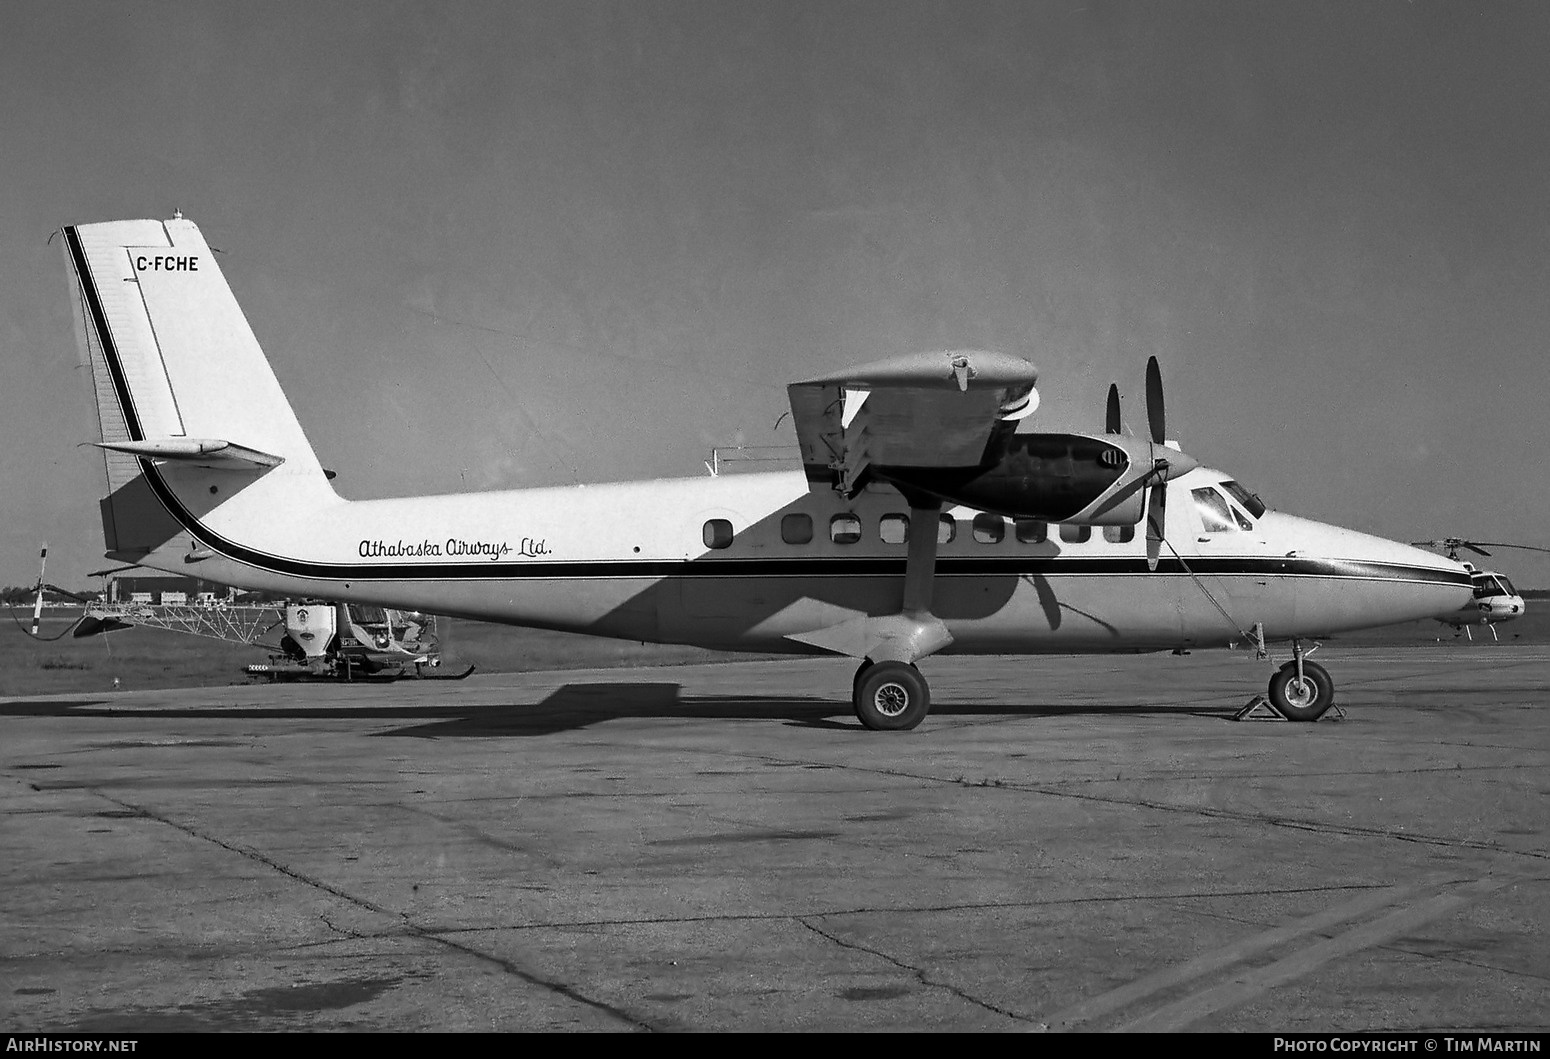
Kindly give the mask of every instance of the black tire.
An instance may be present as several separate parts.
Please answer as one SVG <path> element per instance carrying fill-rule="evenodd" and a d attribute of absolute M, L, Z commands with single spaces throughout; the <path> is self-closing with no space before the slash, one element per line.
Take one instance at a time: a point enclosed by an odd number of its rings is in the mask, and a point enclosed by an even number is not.
<path fill-rule="evenodd" d="M 893 731 L 914 729 L 926 716 L 931 705 L 927 682 L 913 665 L 894 661 L 879 662 L 863 671 L 853 701 L 856 716 L 867 729 Z"/>
<path fill-rule="evenodd" d="M 1327 671 L 1317 664 L 1305 660 L 1302 664 L 1303 680 L 1298 684 L 1296 662 L 1288 662 L 1275 673 L 1269 682 L 1268 695 L 1273 706 L 1291 721 L 1315 721 L 1329 709 L 1334 700 L 1334 684 Z"/>
<path fill-rule="evenodd" d="M 871 659 L 867 658 L 862 661 L 858 667 L 853 677 L 852 688 L 852 698 L 854 703 L 858 698 L 860 690 L 860 685 L 863 678 L 867 673 L 875 664 Z"/>

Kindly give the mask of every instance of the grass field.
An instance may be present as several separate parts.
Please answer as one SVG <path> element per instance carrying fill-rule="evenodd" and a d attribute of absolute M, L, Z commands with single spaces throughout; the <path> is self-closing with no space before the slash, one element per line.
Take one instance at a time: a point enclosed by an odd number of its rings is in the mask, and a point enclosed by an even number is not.
<path fill-rule="evenodd" d="M 66 632 L 76 613 L 46 618 L 41 635 L 67 634 L 51 643 L 31 639 L 17 622 L 0 619 L 0 697 L 84 691 L 137 690 L 249 683 L 244 667 L 267 659 L 266 652 L 257 648 L 153 629 L 135 628 L 76 640 Z M 446 672 L 454 672 L 471 662 L 483 673 L 697 663 L 753 657 L 678 646 L 662 646 L 474 622 L 445 620 L 441 623 Z M 1476 627 L 1474 644 L 1442 624 L 1427 620 L 1344 636 L 1330 645 L 1441 644 L 1453 649 L 1489 650 L 1492 644 L 1490 630 Z M 1550 600 L 1530 600 L 1525 617 L 1496 627 L 1503 643 L 1550 643 Z"/>

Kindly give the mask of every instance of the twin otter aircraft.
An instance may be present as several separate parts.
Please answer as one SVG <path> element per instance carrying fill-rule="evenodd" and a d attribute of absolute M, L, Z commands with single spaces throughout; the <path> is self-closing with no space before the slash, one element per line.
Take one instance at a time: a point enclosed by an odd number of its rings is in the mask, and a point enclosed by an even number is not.
<path fill-rule="evenodd" d="M 100 504 L 109 558 L 245 588 L 621 638 L 763 652 L 831 652 L 860 660 L 852 688 L 855 714 L 868 729 L 911 729 L 927 715 L 930 690 L 915 664 L 929 655 L 1161 651 L 1290 640 L 1294 656 L 1270 681 L 1270 701 L 1287 717 L 1312 721 L 1331 705 L 1329 674 L 1303 657 L 1301 639 L 1455 612 L 1472 598 L 1470 574 L 1461 564 L 1409 546 L 1270 511 L 1247 489 L 1166 443 L 1162 391 L 1154 360 L 1147 368 L 1148 440 L 1121 435 L 1116 391 L 1111 390 L 1107 434 L 1016 433 L 1017 421 L 1036 408 L 1035 369 L 1021 358 L 978 351 L 907 355 L 789 386 L 803 471 L 359 501 L 336 495 L 197 226 L 181 217 L 65 227 L 64 249 L 79 286 L 78 321 L 94 382 L 110 493 Z"/>

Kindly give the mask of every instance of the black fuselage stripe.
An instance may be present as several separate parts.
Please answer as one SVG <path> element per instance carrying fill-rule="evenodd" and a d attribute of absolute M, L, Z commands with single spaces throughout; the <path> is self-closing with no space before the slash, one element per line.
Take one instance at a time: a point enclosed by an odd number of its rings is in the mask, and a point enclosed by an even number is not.
<path fill-rule="evenodd" d="M 173 518 L 199 542 L 227 558 L 270 573 L 313 580 L 350 581 L 637 579 L 691 578 L 904 576 L 905 556 L 809 556 L 772 558 L 702 558 L 686 560 L 607 560 L 566 562 L 496 563 L 492 562 L 359 564 L 319 563 L 255 551 L 212 532 L 183 505 L 151 459 L 139 458 L 142 470 L 155 495 Z M 1305 558 L 1196 557 L 1187 566 L 1175 559 L 1160 559 L 1155 574 L 1176 575 L 1311 577 L 1470 585 L 1469 574 L 1401 564 Z M 1103 558 L 1010 556 L 982 557 L 939 556 L 936 569 L 940 576 L 1028 576 L 1155 575 L 1142 556 Z M 76 227 L 65 228 L 66 239 L 132 441 L 146 440 L 100 296 Z"/>

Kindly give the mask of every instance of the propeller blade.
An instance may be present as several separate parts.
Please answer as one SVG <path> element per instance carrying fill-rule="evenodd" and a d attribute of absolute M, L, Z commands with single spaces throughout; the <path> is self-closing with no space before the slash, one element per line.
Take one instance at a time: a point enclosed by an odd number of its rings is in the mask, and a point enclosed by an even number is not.
<path fill-rule="evenodd" d="M 42 547 L 40 555 L 40 569 L 30 631 L 31 635 L 37 636 L 40 624 L 43 600 L 44 585 L 44 576 L 46 568 L 47 547 L 46 542 Z"/>
<path fill-rule="evenodd" d="M 1111 383 L 1108 393 L 1107 401 L 1105 433 L 1116 435 L 1122 433 L 1120 398 L 1117 384 Z"/>
<path fill-rule="evenodd" d="M 1146 372 L 1146 400 L 1148 421 L 1153 444 L 1162 445 L 1166 438 L 1166 424 L 1164 399 L 1159 365 L 1156 356 L 1149 357 Z"/>
<path fill-rule="evenodd" d="M 1149 571 L 1155 572 L 1158 566 L 1166 521 L 1166 480 L 1160 480 L 1152 487 L 1147 520 L 1147 562 Z"/>

